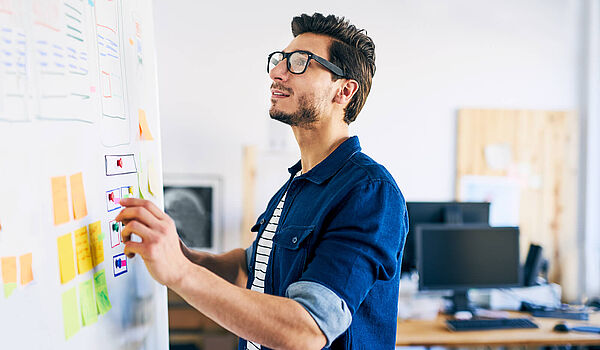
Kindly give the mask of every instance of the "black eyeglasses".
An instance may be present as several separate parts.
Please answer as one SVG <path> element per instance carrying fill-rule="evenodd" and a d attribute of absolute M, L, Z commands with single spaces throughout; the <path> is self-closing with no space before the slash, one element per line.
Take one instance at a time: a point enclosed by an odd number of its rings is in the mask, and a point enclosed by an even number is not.
<path fill-rule="evenodd" d="M 285 59 L 287 59 L 287 67 L 288 71 L 294 74 L 301 74 L 305 72 L 311 59 L 313 59 L 329 70 L 333 73 L 341 77 L 345 77 L 342 69 L 336 65 L 321 57 L 308 51 L 300 50 L 287 53 L 281 51 L 277 51 L 270 54 L 268 58 L 267 72 L 269 72 Z"/>

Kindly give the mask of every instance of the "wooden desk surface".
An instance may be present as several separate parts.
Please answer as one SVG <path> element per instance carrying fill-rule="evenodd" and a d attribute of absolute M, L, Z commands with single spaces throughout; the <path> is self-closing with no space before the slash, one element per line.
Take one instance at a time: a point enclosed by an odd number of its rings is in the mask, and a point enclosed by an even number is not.
<path fill-rule="evenodd" d="M 447 329 L 445 323 L 446 316 L 440 315 L 434 320 L 398 320 L 396 346 L 483 346 L 524 345 L 600 345 L 600 334 L 573 332 L 565 333 L 553 332 L 553 327 L 561 320 L 549 318 L 533 318 L 539 329 L 523 329 L 482 331 L 452 332 Z M 588 324 L 600 325 L 600 312 L 590 315 L 590 322 L 563 320 L 570 326 Z M 516 313 L 511 313 L 511 317 L 528 317 L 528 314 Z"/>

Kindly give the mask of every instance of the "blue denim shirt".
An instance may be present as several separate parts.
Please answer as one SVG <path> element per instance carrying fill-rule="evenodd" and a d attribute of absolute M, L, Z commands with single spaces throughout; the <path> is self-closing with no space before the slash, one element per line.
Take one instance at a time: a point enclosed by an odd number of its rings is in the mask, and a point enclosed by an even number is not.
<path fill-rule="evenodd" d="M 252 230 L 258 233 L 251 250 L 255 252 L 258 239 L 264 230 L 275 208 L 286 191 L 287 195 L 276 232 L 273 238 L 273 247 L 265 278 L 265 293 L 285 297 L 290 286 L 299 282 L 309 282 L 318 284 L 333 292 L 342 300 L 352 316 L 350 325 L 343 333 L 329 344 L 329 349 L 395 349 L 400 269 L 403 248 L 408 228 L 408 217 L 404 199 L 393 178 L 385 168 L 361 152 L 358 138 L 354 136 L 345 141 L 330 155 L 307 173 L 294 177 L 301 169 L 300 161 L 289 169 L 290 178 L 271 199 L 265 212 L 261 214 Z M 248 269 L 249 275 L 247 288 L 252 284 L 255 254 L 251 254 Z M 239 349 L 246 349 L 246 340 L 240 339 Z"/>

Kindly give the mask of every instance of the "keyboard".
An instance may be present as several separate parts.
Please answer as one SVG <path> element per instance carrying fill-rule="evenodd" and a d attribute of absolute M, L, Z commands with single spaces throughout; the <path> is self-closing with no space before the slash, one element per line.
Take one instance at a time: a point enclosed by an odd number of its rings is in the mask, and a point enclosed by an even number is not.
<path fill-rule="evenodd" d="M 540 328 L 528 318 L 507 318 L 505 319 L 480 319 L 458 320 L 447 320 L 446 323 L 448 328 L 453 331 L 478 331 L 485 330 L 508 329 Z"/>

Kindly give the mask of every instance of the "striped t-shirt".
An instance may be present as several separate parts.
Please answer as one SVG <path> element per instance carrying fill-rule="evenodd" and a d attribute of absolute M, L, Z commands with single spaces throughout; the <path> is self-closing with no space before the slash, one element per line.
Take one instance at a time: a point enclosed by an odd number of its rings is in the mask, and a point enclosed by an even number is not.
<path fill-rule="evenodd" d="M 287 193 L 287 191 L 282 197 L 271 217 L 267 226 L 264 230 L 257 244 L 255 264 L 254 267 L 254 278 L 252 283 L 251 290 L 258 291 L 256 292 L 264 293 L 264 285 L 265 277 L 273 244 L 273 240 L 279 221 L 284 204 Z M 251 341 L 247 341 L 246 349 L 249 350 L 261 349 L 261 345 Z"/>

